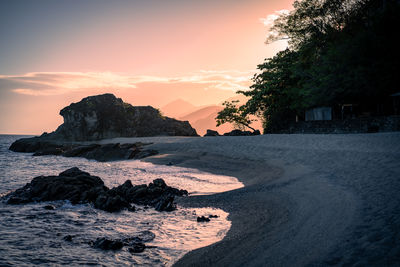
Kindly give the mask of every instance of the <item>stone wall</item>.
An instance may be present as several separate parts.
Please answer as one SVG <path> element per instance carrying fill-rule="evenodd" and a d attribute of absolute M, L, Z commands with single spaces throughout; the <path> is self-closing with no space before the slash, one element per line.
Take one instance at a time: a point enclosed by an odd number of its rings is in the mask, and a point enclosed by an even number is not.
<path fill-rule="evenodd" d="M 275 133 L 319 133 L 323 134 L 334 133 L 362 133 L 383 132 L 400 131 L 400 116 L 389 116 L 385 117 L 378 117 L 358 118 L 342 120 L 320 121 L 301 121 L 296 123 L 292 123 L 289 127 L 280 131 Z"/>

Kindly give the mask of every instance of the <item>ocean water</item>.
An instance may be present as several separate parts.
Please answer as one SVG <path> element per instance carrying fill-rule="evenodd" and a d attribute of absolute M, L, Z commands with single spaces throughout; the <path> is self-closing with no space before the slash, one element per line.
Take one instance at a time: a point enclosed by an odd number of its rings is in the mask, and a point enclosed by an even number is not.
<path fill-rule="evenodd" d="M 9 205 L 0 201 L 0 266 L 65 265 L 71 266 L 84 265 L 125 266 L 137 265 L 150 266 L 170 266 L 186 253 L 191 250 L 217 242 L 225 236 L 231 225 L 227 219 L 228 213 L 211 207 L 192 209 L 180 207 L 172 212 L 158 212 L 153 209 L 144 209 L 139 206 L 137 212 L 124 211 L 117 213 L 110 213 L 94 209 L 90 204 L 72 205 L 66 201 L 49 202 L 55 206 L 56 210 L 46 210 L 42 207 L 50 203 L 36 203 L 21 205 Z M 211 174 L 192 169 L 170 166 L 160 166 L 134 160 L 102 163 L 79 158 L 68 158 L 56 156 L 46 156 L 34 157 L 29 153 L 17 153 L 7 150 L 11 143 L 22 136 L 0 135 L 0 194 L 5 194 L 22 186 L 38 175 L 56 175 L 62 171 L 75 166 L 101 178 L 108 187 L 114 187 L 129 179 L 135 184 L 148 183 L 157 178 L 163 178 L 168 185 L 188 190 L 191 195 L 211 194 L 234 189 L 244 186 L 236 178 Z M 105 251 L 93 248 L 87 243 L 100 237 L 121 238 L 136 236 L 146 233 L 148 231 L 155 233 L 155 239 L 145 244 L 154 247 L 146 249 L 143 253 L 132 254 L 125 248 L 118 251 Z M 219 215 L 207 223 L 197 223 L 197 216 L 207 215 Z M 67 235 L 73 236 L 71 243 L 62 238 Z"/>

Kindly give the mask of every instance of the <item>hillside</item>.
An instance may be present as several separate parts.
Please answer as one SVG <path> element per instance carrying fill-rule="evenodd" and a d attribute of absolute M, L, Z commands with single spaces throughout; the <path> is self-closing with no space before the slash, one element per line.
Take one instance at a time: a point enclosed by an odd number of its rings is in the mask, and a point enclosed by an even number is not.
<path fill-rule="evenodd" d="M 192 112 L 198 108 L 194 105 L 186 101 L 181 99 L 178 99 L 171 102 L 160 108 L 163 114 L 163 115 L 174 118 L 177 118 L 189 113 Z"/>

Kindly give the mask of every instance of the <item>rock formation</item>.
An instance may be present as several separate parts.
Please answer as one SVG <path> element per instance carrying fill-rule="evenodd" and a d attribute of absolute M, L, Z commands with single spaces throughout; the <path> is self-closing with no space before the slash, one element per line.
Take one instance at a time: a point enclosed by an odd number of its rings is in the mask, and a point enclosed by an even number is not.
<path fill-rule="evenodd" d="M 62 143 L 50 141 L 45 141 L 39 137 L 35 137 L 33 138 L 23 138 L 16 141 L 11 145 L 9 149 L 16 152 L 34 152 L 33 156 L 55 155 L 59 155 L 67 157 L 83 157 L 88 159 L 92 159 L 103 162 L 108 161 L 135 159 L 139 159 L 158 154 L 157 150 L 145 149 L 145 144 L 139 142 L 131 144 L 121 144 L 117 143 L 113 144 L 95 144 L 83 145 L 71 143 Z"/>
<path fill-rule="evenodd" d="M 222 134 L 225 136 L 249 136 L 260 135 L 260 131 L 258 130 L 252 131 L 254 132 L 248 131 L 243 131 L 236 129 L 229 132 Z"/>
<path fill-rule="evenodd" d="M 64 123 L 58 127 L 56 131 L 50 134 L 50 137 L 60 138 L 65 140 L 78 141 L 87 141 L 105 139 L 119 137 L 132 137 L 155 136 L 165 135 L 170 136 L 197 136 L 196 132 L 187 121 L 181 121 L 163 116 L 158 110 L 150 106 L 133 106 L 124 102 L 120 98 L 116 98 L 113 94 L 105 94 L 101 95 L 86 97 L 77 103 L 73 103 L 60 111 L 60 115 L 64 117 Z"/>
<path fill-rule="evenodd" d="M 207 131 L 205 135 L 204 136 L 204 137 L 209 136 L 219 136 L 221 135 L 217 132 L 219 131 L 215 131 L 213 130 L 207 129 Z"/>
<path fill-rule="evenodd" d="M 107 188 L 99 177 L 91 175 L 75 167 L 62 172 L 57 176 L 40 176 L 35 178 L 29 183 L 4 197 L 8 204 L 20 204 L 32 202 L 67 200 L 74 204 L 83 203 L 92 203 L 96 208 L 110 212 L 119 211 L 123 209 L 134 211 L 135 207 L 130 203 L 155 207 L 157 211 L 170 211 L 175 210 L 174 197 L 188 194 L 187 190 L 180 190 L 169 186 L 161 179 L 156 179 L 148 185 L 137 185 L 133 186 L 130 180 L 119 186 L 111 189 Z"/>
<path fill-rule="evenodd" d="M 111 138 L 122 137 L 133 137 L 156 136 L 168 135 L 169 136 L 198 136 L 195 129 L 193 129 L 187 121 L 181 121 L 163 116 L 158 110 L 150 106 L 133 106 L 110 94 L 99 95 L 87 97 L 62 109 L 60 112 L 64 119 L 64 123 L 57 128 L 57 130 L 51 133 L 44 133 L 38 137 L 20 139 L 16 141 L 10 146 L 10 150 L 17 152 L 35 152 L 35 156 L 42 155 L 52 155 L 75 156 L 102 161 L 126 159 L 139 158 L 153 155 L 157 152 L 153 150 L 146 150 L 140 149 L 144 144 L 127 144 L 121 145 L 117 144 L 97 145 L 99 144 L 84 145 L 80 145 L 75 142 L 84 141 L 92 141 Z"/>

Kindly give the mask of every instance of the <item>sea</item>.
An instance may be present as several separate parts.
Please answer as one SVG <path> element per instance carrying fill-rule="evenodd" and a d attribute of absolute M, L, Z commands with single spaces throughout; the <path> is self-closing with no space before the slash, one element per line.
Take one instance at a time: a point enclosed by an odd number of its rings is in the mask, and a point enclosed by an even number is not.
<path fill-rule="evenodd" d="M 147 209 L 139 206 L 136 212 L 122 211 L 114 214 L 95 209 L 89 204 L 72 205 L 69 201 L 44 202 L 19 205 L 10 205 L 0 200 L 0 266 L 32 266 L 36 265 L 49 266 L 89 266 L 170 266 L 189 251 L 212 244 L 223 239 L 231 225 L 226 211 L 210 207 L 198 208 L 186 208 L 178 206 L 177 210 L 170 212 L 158 212 L 151 208 Z M 32 153 L 19 153 L 8 150 L 9 146 L 17 139 L 30 136 L 12 135 L 0 135 L 0 195 L 4 195 L 23 186 L 35 177 L 42 175 L 57 175 L 68 168 L 75 167 L 100 177 L 109 188 L 122 184 L 129 179 L 134 184 L 147 184 L 158 177 L 164 179 L 168 185 L 189 191 L 189 195 L 207 195 L 239 188 L 243 186 L 235 177 L 216 175 L 193 169 L 174 166 L 162 166 L 136 160 L 131 160 L 108 162 L 98 162 L 81 158 L 69 158 L 58 156 L 32 156 Z M 89 243 L 103 237 L 115 239 L 137 236 L 148 236 L 150 232 L 155 235 L 155 239 L 145 244 L 152 247 L 141 253 L 131 253 L 125 248 L 115 251 L 106 251 L 93 248 Z M 208 216 L 219 215 L 206 223 L 197 223 L 197 216 Z M 47 210 L 43 207 L 50 204 L 56 206 L 55 210 Z M 63 240 L 66 235 L 72 236 L 72 241 Z"/>

